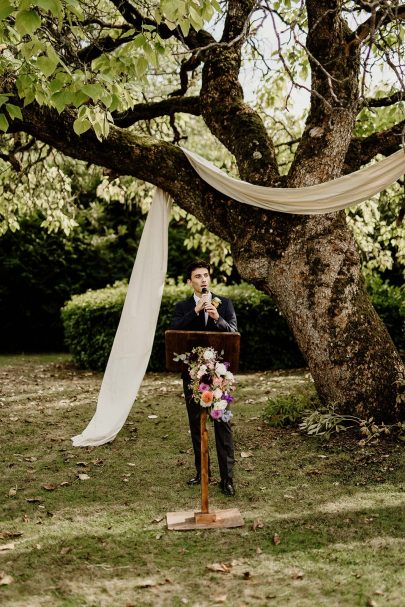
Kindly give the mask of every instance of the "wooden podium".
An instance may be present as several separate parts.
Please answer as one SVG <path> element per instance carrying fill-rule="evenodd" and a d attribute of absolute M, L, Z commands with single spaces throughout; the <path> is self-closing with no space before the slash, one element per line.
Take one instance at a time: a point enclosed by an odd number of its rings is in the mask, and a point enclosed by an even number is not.
<path fill-rule="evenodd" d="M 180 531 L 201 529 L 242 527 L 244 522 L 238 509 L 234 508 L 225 510 L 218 510 L 210 511 L 208 503 L 208 432 L 206 427 L 207 409 L 201 408 L 200 423 L 201 465 L 201 511 L 183 511 L 167 513 L 167 529 Z M 173 360 L 174 355 L 189 352 L 195 347 L 199 346 L 206 347 L 213 347 L 219 354 L 223 351 L 223 361 L 230 361 L 230 370 L 235 373 L 239 367 L 240 333 L 232 333 L 193 331 L 181 331 L 169 330 L 165 332 L 166 354 L 166 368 L 171 371 L 177 371 L 181 372 L 184 368 L 184 363 Z"/>

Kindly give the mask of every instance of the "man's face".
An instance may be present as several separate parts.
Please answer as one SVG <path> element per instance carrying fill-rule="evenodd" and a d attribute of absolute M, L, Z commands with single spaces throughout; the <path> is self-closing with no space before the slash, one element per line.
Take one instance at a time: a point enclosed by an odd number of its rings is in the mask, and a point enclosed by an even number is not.
<path fill-rule="evenodd" d="M 208 269 L 203 267 L 201 268 L 197 268 L 191 272 L 191 278 L 187 280 L 188 285 L 192 287 L 197 296 L 201 297 L 202 291 L 203 286 L 208 289 L 210 284 L 210 275 Z"/>

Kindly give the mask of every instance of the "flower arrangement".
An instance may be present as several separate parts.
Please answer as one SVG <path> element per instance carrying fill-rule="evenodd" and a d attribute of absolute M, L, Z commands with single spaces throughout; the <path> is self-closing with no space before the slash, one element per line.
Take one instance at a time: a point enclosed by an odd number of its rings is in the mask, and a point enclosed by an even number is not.
<path fill-rule="evenodd" d="M 188 367 L 191 380 L 190 386 L 193 392 L 194 399 L 202 407 L 209 409 L 209 413 L 212 419 L 227 422 L 234 416 L 228 407 L 234 399 L 231 394 L 235 389 L 235 379 L 233 374 L 229 370 L 230 362 L 222 362 L 222 358 L 218 354 L 212 347 L 196 347 L 189 353 L 178 355 L 176 360 L 182 360 Z"/>

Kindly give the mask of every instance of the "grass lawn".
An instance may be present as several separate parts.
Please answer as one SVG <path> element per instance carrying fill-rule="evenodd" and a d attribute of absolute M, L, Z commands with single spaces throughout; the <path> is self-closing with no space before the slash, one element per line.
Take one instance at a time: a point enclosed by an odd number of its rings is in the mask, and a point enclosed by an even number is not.
<path fill-rule="evenodd" d="M 253 373 L 238 376 L 234 424 L 237 460 L 235 471 L 237 497 L 232 499 L 222 496 L 217 485 L 210 486 L 210 507 L 217 508 L 239 507 L 246 524 L 239 529 L 175 532 L 166 530 L 165 512 L 199 508 L 199 489 L 188 487 L 185 482 L 194 472 L 180 377 L 172 374 L 148 374 L 143 383 L 136 404 L 123 430 L 112 444 L 94 448 L 72 448 L 69 437 L 83 430 L 93 413 L 102 375 L 77 370 L 63 357 L 0 357 L 1 462 L 0 581 L 0 604 L 4 607 L 125 607 L 160 606 L 177 607 L 251 606 L 404 607 L 405 540 L 403 450 L 398 443 L 387 442 L 360 448 L 354 438 L 346 437 L 328 442 L 302 435 L 293 429 L 272 429 L 261 419 L 268 397 L 310 381 L 305 371 Z"/>

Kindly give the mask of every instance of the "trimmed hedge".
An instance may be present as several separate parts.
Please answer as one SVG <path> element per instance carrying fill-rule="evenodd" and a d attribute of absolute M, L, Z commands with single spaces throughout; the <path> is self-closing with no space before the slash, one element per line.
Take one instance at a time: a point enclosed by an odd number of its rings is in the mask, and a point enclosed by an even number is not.
<path fill-rule="evenodd" d="M 237 314 L 239 330 L 241 334 L 241 370 L 258 370 L 284 368 L 293 368 L 305 366 L 305 362 L 285 321 L 270 298 L 245 282 L 239 285 L 213 287 L 213 291 L 233 300 Z M 127 284 L 120 282 L 111 287 L 74 296 L 62 309 L 62 317 L 65 333 L 65 340 L 75 362 L 84 368 L 103 370 L 106 365 L 121 312 L 127 288 Z M 396 344 L 400 349 L 404 349 L 405 289 L 374 281 L 370 286 L 370 295 L 377 310 L 382 317 Z M 149 371 L 159 371 L 164 369 L 164 332 L 169 327 L 176 302 L 190 296 L 190 289 L 184 285 L 165 287 L 153 348 L 149 364 Z"/>
<path fill-rule="evenodd" d="M 239 329 L 242 335 L 241 346 L 241 370 L 259 370 L 274 368 L 290 368 L 299 367 L 305 364 L 286 322 L 281 316 L 270 298 L 246 283 L 241 285 L 213 287 L 214 292 L 232 299 L 236 308 Z M 85 368 L 101 370 L 105 368 L 124 301 L 127 285 L 123 283 L 117 283 L 112 287 L 88 292 L 73 297 L 62 309 L 62 317 L 65 333 L 65 341 L 76 363 Z M 149 370 L 159 371 L 164 369 L 164 331 L 169 328 L 176 302 L 190 296 L 191 292 L 187 285 L 165 287 L 149 366 Z"/>

